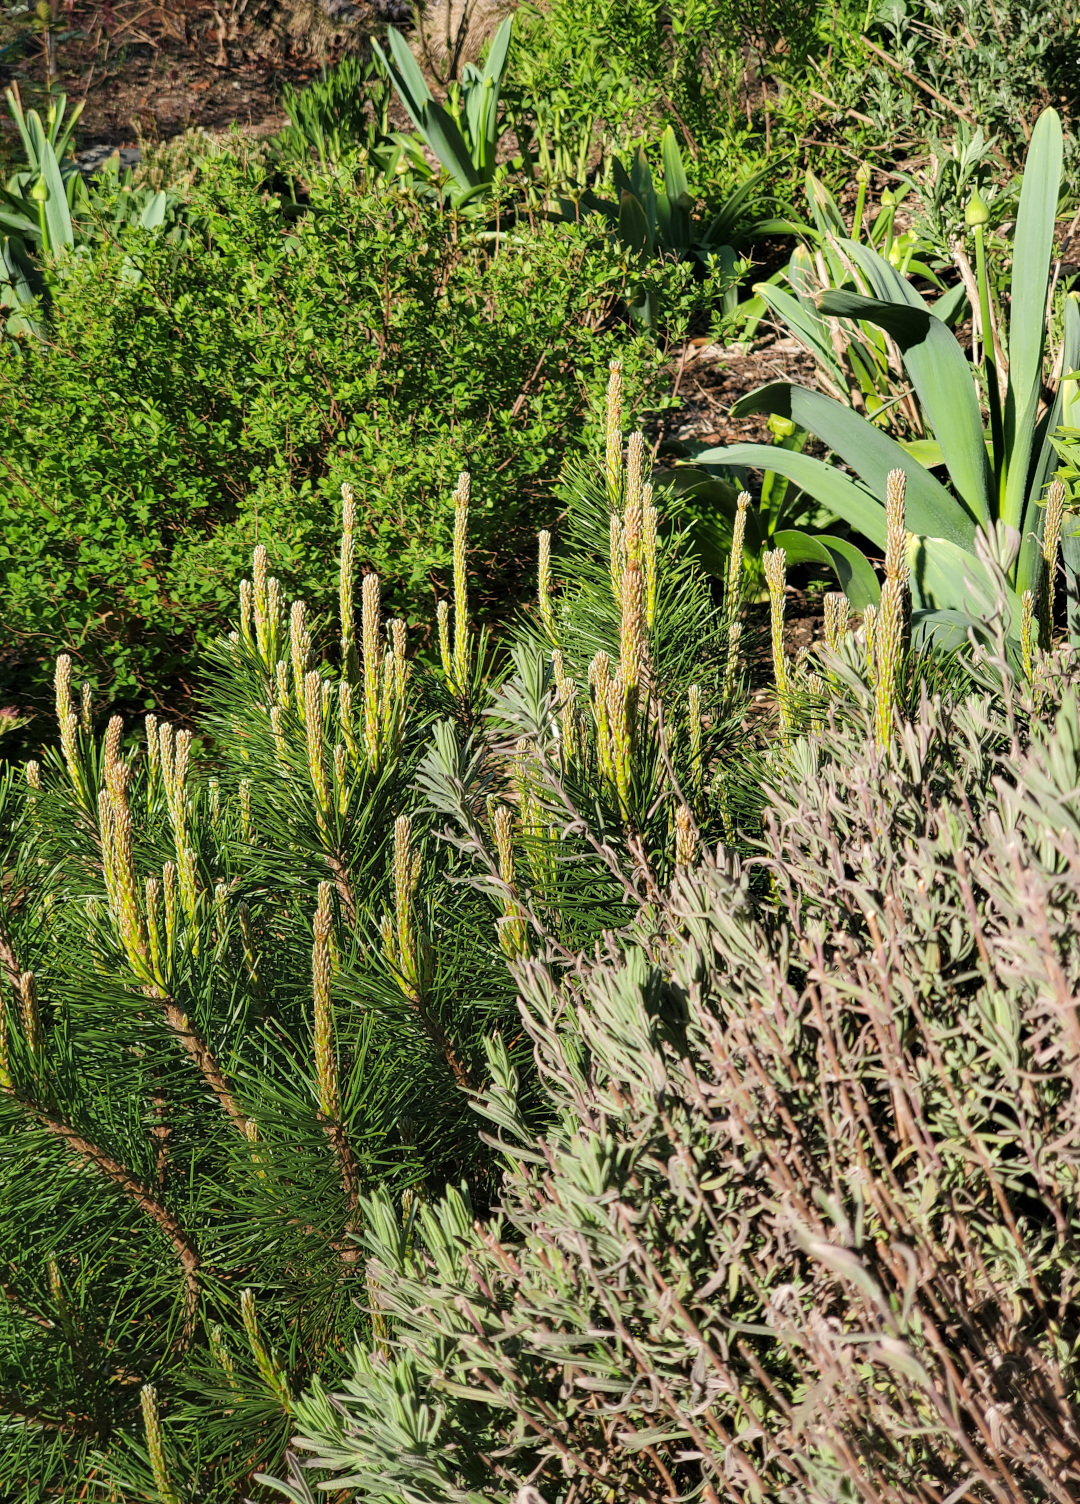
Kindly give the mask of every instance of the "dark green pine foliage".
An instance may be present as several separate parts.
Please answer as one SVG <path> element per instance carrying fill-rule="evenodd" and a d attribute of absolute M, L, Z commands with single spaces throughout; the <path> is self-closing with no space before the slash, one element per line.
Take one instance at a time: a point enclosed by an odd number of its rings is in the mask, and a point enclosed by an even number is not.
<path fill-rule="evenodd" d="M 448 1183 L 465 1184 L 480 1215 L 495 1197 L 498 1164 L 472 1103 L 487 1088 L 493 1043 L 519 1074 L 521 1111 L 547 1121 L 508 963 L 539 950 L 571 958 L 628 929 L 697 849 L 723 833 L 726 785 L 709 791 L 703 769 L 731 763 L 742 738 L 738 704 L 724 704 L 726 622 L 671 525 L 659 525 L 637 436 L 623 461 L 617 370 L 611 382 L 607 470 L 573 477 L 566 497 L 565 548 L 555 564 L 542 534 L 538 608 L 500 651 L 468 614 L 468 476 L 455 493 L 455 587 L 437 615 L 440 663 L 423 670 L 408 653 L 403 624 L 382 621 L 377 576 L 355 580 L 356 501 L 344 490 L 339 617 L 328 662 L 316 660 L 311 640 L 320 627 L 297 602 L 288 610 L 261 549 L 241 591 L 238 629 L 214 650 L 210 715 L 199 735 L 148 719 L 145 737 L 126 736 L 118 717 L 95 735 L 92 705 L 72 692 L 70 659 L 57 664 L 58 748 L 0 784 L 0 1496 L 29 1501 L 102 1497 L 198 1504 L 258 1496 L 255 1474 L 281 1472 L 295 1401 L 317 1373 L 331 1385 L 348 1373 L 354 1340 L 378 1345 L 386 1332 L 379 1288 L 360 1246 L 362 1198 L 382 1191 L 404 1220 Z"/>

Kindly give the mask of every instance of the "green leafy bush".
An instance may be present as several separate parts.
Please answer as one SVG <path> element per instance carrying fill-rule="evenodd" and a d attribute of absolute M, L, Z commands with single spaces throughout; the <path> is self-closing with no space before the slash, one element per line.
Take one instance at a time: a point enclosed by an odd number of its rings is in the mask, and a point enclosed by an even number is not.
<path fill-rule="evenodd" d="M 1074 660 L 1056 681 L 1057 721 L 1037 726 L 1000 658 L 976 693 L 949 706 L 927 697 L 884 754 L 854 703 L 771 767 L 761 857 L 741 869 L 728 853 L 681 871 L 669 893 L 643 901 L 629 951 L 564 957 L 551 950 L 516 964 L 523 1025 L 534 1050 L 553 1125 L 537 1132 L 513 1062 L 495 1040 L 483 1113 L 508 1166 L 498 1216 L 480 1222 L 464 1188 L 406 1212 L 385 1193 L 365 1201 L 364 1245 L 377 1273 L 388 1341 L 356 1350 L 348 1382 L 314 1390 L 295 1408 L 302 1454 L 282 1492 L 310 1504 L 316 1479 L 354 1499 L 459 1504 L 695 1498 L 796 1504 L 939 1504 L 944 1498 L 1069 1500 L 1080 1486 L 1076 1179 L 1080 724 Z"/>
<path fill-rule="evenodd" d="M 751 6 L 740 0 L 687 0 L 675 6 L 667 0 L 556 0 L 551 4 L 522 6 L 511 71 L 525 112 L 533 111 L 540 126 L 554 124 L 556 116 L 565 133 L 598 130 L 608 148 L 623 149 L 655 136 L 662 124 L 675 123 L 695 158 L 704 196 L 711 201 L 706 185 L 721 183 L 723 193 L 731 189 L 731 147 L 739 147 L 737 161 L 764 145 L 762 104 L 778 120 L 793 109 L 805 119 L 808 99 L 777 88 L 775 80 L 803 73 L 809 52 L 817 43 L 824 54 L 839 14 L 834 7 L 808 7 L 798 12 L 773 0 Z M 742 95 L 752 69 L 757 74 L 752 103 Z"/>
<path fill-rule="evenodd" d="M 321 611 L 339 522 L 337 498 L 343 480 L 355 484 L 363 513 L 360 558 L 381 573 L 393 608 L 415 623 L 449 558 L 445 501 L 463 465 L 476 477 L 475 540 L 491 590 L 503 600 L 520 576 L 522 542 L 563 463 L 587 442 L 610 355 L 620 352 L 634 401 L 653 395 L 663 353 L 627 332 L 622 308 L 628 262 L 597 227 L 514 224 L 492 234 L 401 198 L 370 196 L 324 181 L 312 186 L 311 213 L 294 223 L 227 158 L 215 157 L 194 202 L 208 229 L 184 245 L 124 241 L 142 274 L 137 286 L 123 273 L 123 256 L 107 251 L 64 264 L 48 343 L 0 347 L 0 418 L 5 434 L 4 474 L 0 486 L 0 622 L 16 649 L 19 675 L 44 677 L 43 659 L 62 643 L 107 694 L 132 699 L 173 692 L 194 643 L 214 637 L 253 543 L 267 541 L 277 573 Z M 661 264 L 633 271 L 634 286 L 659 286 L 673 321 L 701 294 L 685 269 Z"/>
<path fill-rule="evenodd" d="M 517 666 L 509 678 L 470 617 L 466 533 L 483 512 L 465 476 L 456 487 L 454 593 L 437 611 L 442 666 L 426 672 L 406 657 L 404 624 L 383 621 L 377 575 L 356 576 L 363 534 L 359 496 L 345 495 L 339 572 L 340 668 L 316 660 L 305 603 L 290 608 L 261 548 L 240 593 L 239 629 L 211 650 L 210 759 L 188 733 L 148 716 L 145 741 L 125 738 L 120 716 L 97 735 L 92 701 L 73 692 L 70 657 L 57 665 L 60 750 L 0 782 L 0 1495 L 36 1504 L 99 1486 L 133 1500 L 220 1504 L 250 1494 L 254 1469 L 282 1469 L 294 1395 L 320 1370 L 344 1380 L 353 1337 L 384 1340 L 378 1288 L 355 1241 L 361 1194 L 385 1182 L 395 1203 L 426 1199 L 464 1176 L 479 1207 L 496 1191 L 492 1153 L 476 1132 L 472 1098 L 485 1081 L 484 1040 L 498 1035 L 527 1083 L 532 1071 L 505 961 L 553 944 L 569 956 L 635 920 L 641 895 L 662 889 L 727 817 L 703 773 L 744 745 L 740 693 L 720 699 L 725 630 L 703 576 L 656 523 L 638 434 L 623 466 L 614 380 L 607 477 L 579 474 L 568 499 L 570 544 L 554 561 L 542 536 L 539 608 L 510 645 Z M 549 809 L 541 792 L 553 757 L 573 790 L 576 808 Z M 446 818 L 466 821 L 469 851 L 435 838 Z"/>
<path fill-rule="evenodd" d="M 899 70 L 905 69 L 938 93 L 971 124 L 994 136 L 999 150 L 1014 160 L 1032 136 L 1037 116 L 1049 103 L 1064 106 L 1073 117 L 1078 103 L 1071 43 L 1080 15 L 1073 0 L 1002 0 L 990 9 L 971 0 L 882 0 L 867 13 L 869 38 L 892 59 L 892 66 L 878 53 L 867 58 L 868 70 L 857 80 L 839 80 L 839 89 L 863 111 L 869 111 L 880 128 L 896 133 L 912 130 L 919 138 L 925 133 L 926 111 L 936 103 Z M 858 82 L 858 96 L 851 84 Z"/>

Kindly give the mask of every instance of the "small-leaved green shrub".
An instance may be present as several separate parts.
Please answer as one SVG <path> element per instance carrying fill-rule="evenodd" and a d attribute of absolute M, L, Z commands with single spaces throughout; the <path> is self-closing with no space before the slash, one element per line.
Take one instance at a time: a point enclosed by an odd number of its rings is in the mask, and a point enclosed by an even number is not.
<path fill-rule="evenodd" d="M 463 466 L 475 476 L 474 543 L 491 591 L 502 598 L 517 588 L 538 504 L 566 462 L 588 442 L 611 355 L 621 354 L 631 401 L 655 400 L 663 351 L 627 330 L 623 298 L 631 262 L 596 225 L 507 224 L 490 232 L 395 195 L 374 197 L 322 178 L 312 186 L 310 212 L 295 222 L 226 156 L 216 156 L 193 199 L 207 229 L 179 247 L 154 238 L 59 263 L 49 339 L 0 346 L 0 421 L 5 435 L 0 497 L 0 628 L 15 650 L 6 659 L 20 678 L 46 682 L 46 659 L 61 644 L 107 696 L 131 701 L 176 692 L 193 644 L 214 638 L 254 543 L 269 545 L 272 568 L 319 613 L 329 604 L 326 583 L 339 527 L 342 482 L 354 484 L 360 510 L 358 559 L 380 573 L 391 608 L 413 623 L 429 617 L 431 592 L 448 564 L 450 536 L 443 500 Z M 675 328 L 703 292 L 687 268 L 657 262 L 633 271 L 633 288 L 657 287 Z M 138 265 L 138 284 L 123 274 L 126 257 Z"/>

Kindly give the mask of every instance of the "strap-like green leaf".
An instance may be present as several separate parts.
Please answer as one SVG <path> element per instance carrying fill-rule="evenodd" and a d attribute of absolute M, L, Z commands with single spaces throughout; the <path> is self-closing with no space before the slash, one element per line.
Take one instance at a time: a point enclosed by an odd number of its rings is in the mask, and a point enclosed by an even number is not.
<path fill-rule="evenodd" d="M 920 439 L 916 440 L 901 440 L 901 445 L 908 454 L 926 468 L 930 469 L 944 465 L 944 456 L 939 443 L 933 439 Z"/>
<path fill-rule="evenodd" d="M 932 306 L 932 313 L 950 328 L 962 314 L 968 305 L 968 297 L 967 290 L 963 282 L 959 281 L 939 297 Z"/>
<path fill-rule="evenodd" d="M 652 174 L 644 155 L 640 147 L 634 156 L 630 172 L 631 190 L 644 212 L 649 229 L 650 243 L 654 243 L 656 236 L 656 194 Z"/>
<path fill-rule="evenodd" d="M 37 222 L 23 212 L 25 205 L 0 189 L 0 228 L 10 230 L 35 241 L 40 239 L 40 228 Z"/>
<path fill-rule="evenodd" d="M 931 428 L 942 449 L 953 485 L 976 522 L 986 522 L 994 515 L 992 475 L 986 451 L 980 407 L 966 356 L 949 329 L 923 306 L 902 302 L 867 298 L 842 290 L 829 290 L 819 296 L 818 305 L 824 313 L 871 322 L 886 330 L 896 341 Z"/>
<path fill-rule="evenodd" d="M 913 607 L 922 610 L 955 610 L 965 612 L 977 620 L 986 621 L 995 607 L 996 587 L 985 567 L 974 554 L 943 538 L 915 536 L 909 540 L 909 574 Z M 1005 587 L 1006 631 L 1009 636 L 1018 637 L 1021 617 L 1020 601 L 1014 592 Z"/>
<path fill-rule="evenodd" d="M 505 73 L 510 44 L 512 39 L 513 17 L 509 16 L 503 21 L 492 40 L 489 49 L 483 74 L 484 79 L 494 82 L 497 99 Z"/>
<path fill-rule="evenodd" d="M 955 652 L 967 646 L 969 641 L 969 632 L 974 631 L 975 636 L 989 645 L 989 638 L 984 624 L 976 620 L 967 612 L 957 609 L 931 610 L 918 609 L 911 612 L 911 632 L 913 644 L 918 648 L 924 650 L 932 645 L 938 652 Z"/>
<path fill-rule="evenodd" d="M 672 129 L 669 125 L 664 131 L 661 142 L 664 182 L 664 190 L 655 192 L 655 211 L 658 242 L 668 251 L 684 255 L 695 248 L 695 235 L 691 217 L 692 202 L 680 152 Z M 705 248 L 707 238 L 696 243 L 701 250 Z"/>
<path fill-rule="evenodd" d="M 620 194 L 619 235 L 622 242 L 638 255 L 645 255 L 651 250 L 650 227 L 643 207 L 633 194 L 625 190 Z"/>
<path fill-rule="evenodd" d="M 1035 126 L 1026 161 L 1015 232 L 1008 345 L 1009 379 L 1004 412 L 1005 443 L 1007 459 L 1002 516 L 1010 526 L 1023 527 L 1030 491 L 1030 467 L 1035 451 L 1038 411 L 1042 396 L 1042 367 L 1046 328 L 1046 303 L 1062 162 L 1061 122 L 1053 109 L 1044 110 Z"/>
<path fill-rule="evenodd" d="M 140 215 L 139 222 L 143 229 L 152 230 L 157 228 L 164 222 L 167 205 L 167 194 L 163 191 L 159 191 L 149 198 Z"/>
<path fill-rule="evenodd" d="M 457 124 L 442 106 L 431 100 L 424 108 L 421 130 L 430 147 L 435 153 L 444 169 L 452 176 L 461 188 L 474 188 L 481 185 L 481 179 L 474 166 L 467 145 Z"/>
<path fill-rule="evenodd" d="M 1072 408 L 1076 407 L 1080 387 L 1074 379 L 1068 381 L 1062 377 L 1049 416 L 1043 450 L 1034 474 L 1017 577 L 1017 592 L 1033 587 L 1037 572 L 1041 572 L 1041 537 L 1043 512 L 1039 510 L 1039 538 L 1033 541 L 1029 536 L 1033 531 L 1031 513 L 1036 498 L 1040 496 L 1060 460 L 1051 441 L 1057 427 L 1076 422 Z M 1080 647 L 1080 536 L 1065 527 L 1061 543 L 1062 559 L 1065 570 L 1067 623 L 1070 641 L 1076 647 Z M 1073 292 L 1066 298 L 1063 313 L 1064 334 L 1063 371 L 1072 372 L 1080 362 L 1080 298 Z"/>
<path fill-rule="evenodd" d="M 29 255 L 23 242 L 16 235 L 0 240 L 0 290 L 5 284 L 10 288 L 12 296 L 8 298 L 0 291 L 0 305 L 7 307 L 26 306 L 32 303 L 34 298 L 44 294 L 45 288 L 39 269 Z"/>
<path fill-rule="evenodd" d="M 818 232 L 824 239 L 830 235 L 845 237 L 847 233 L 847 228 L 837 201 L 809 168 L 805 178 L 805 191 Z"/>
<path fill-rule="evenodd" d="M 613 156 L 611 160 L 613 182 L 615 188 L 618 193 L 626 192 L 633 193 L 633 187 L 630 176 L 619 157 Z"/>
<path fill-rule="evenodd" d="M 479 79 L 465 90 L 464 113 L 467 140 L 466 144 L 472 164 L 481 178 L 488 179 L 494 167 L 494 142 L 496 129 L 498 98 L 493 80 L 483 80 Z"/>
<path fill-rule="evenodd" d="M 665 128 L 661 138 L 661 153 L 663 166 L 664 186 L 669 202 L 673 202 L 682 197 L 689 197 L 689 186 L 674 131 L 670 125 Z"/>
<path fill-rule="evenodd" d="M 51 250 L 54 255 L 74 245 L 74 235 L 65 186 L 58 161 L 51 145 L 47 140 L 42 140 L 39 157 L 42 177 L 48 190 L 48 197 L 45 203 L 45 217 Z"/>
<path fill-rule="evenodd" d="M 67 117 L 65 124 L 66 102 L 67 95 L 61 94 L 56 100 L 56 113 L 52 136 L 52 141 L 58 160 L 63 161 L 77 124 L 85 107 L 85 101 L 78 102 Z"/>
<path fill-rule="evenodd" d="M 872 566 L 861 551 L 849 541 L 825 534 L 814 535 L 801 530 L 788 529 L 777 532 L 773 538 L 773 545 L 784 549 L 789 563 L 816 562 L 832 569 L 843 591 L 856 611 L 864 611 L 869 604 L 877 606 L 880 600 L 880 585 Z"/>
<path fill-rule="evenodd" d="M 741 467 L 773 471 L 789 479 L 882 549 L 885 545 L 886 524 L 884 507 L 867 488 L 838 469 L 810 456 L 767 445 L 748 443 L 703 451 L 696 459 L 696 463 L 704 466 Z"/>
<path fill-rule="evenodd" d="M 423 108 L 433 98 L 421 71 L 404 38 L 392 27 L 388 32 L 387 39 L 393 58 L 393 63 L 388 59 L 377 41 L 372 41 L 372 47 L 378 60 L 392 82 L 412 120 L 415 127 L 423 133 Z"/>
<path fill-rule="evenodd" d="M 672 208 L 666 192 L 659 189 L 655 195 L 656 237 L 658 245 L 669 251 L 684 251 L 689 249 L 689 245 L 677 243 L 677 231 L 674 227 Z"/>
<path fill-rule="evenodd" d="M 759 411 L 784 415 L 822 440 L 860 477 L 871 494 L 883 501 L 888 471 L 902 468 L 907 478 L 907 520 L 911 530 L 951 538 L 961 547 L 970 547 L 976 527 L 969 515 L 945 487 L 887 435 L 851 409 L 823 395 L 790 383 L 773 383 L 740 399 L 731 410 L 735 417 Z M 880 537 L 868 533 L 875 543 L 884 544 L 884 532 Z M 845 513 L 839 513 L 853 525 L 862 527 Z M 819 496 L 813 485 L 804 487 Z"/>
<path fill-rule="evenodd" d="M 709 227 L 706 238 L 714 243 L 722 243 L 733 239 L 740 227 L 744 208 L 749 199 L 765 179 L 768 169 L 763 168 L 752 174 L 723 201 Z"/>
<path fill-rule="evenodd" d="M 1059 194 L 1063 147 L 1060 118 L 1053 109 L 1043 110 L 1033 131 L 1025 165 L 1014 236 L 1008 345 L 1010 388 L 1015 389 L 1017 417 L 1032 387 L 1040 377 L 1045 336 L 1047 290 Z"/>
<path fill-rule="evenodd" d="M 24 152 L 28 163 L 32 170 L 37 170 L 37 163 L 34 146 L 29 130 L 29 125 L 26 113 L 22 110 L 20 102 L 11 89 L 7 89 L 4 94 L 10 113 L 18 128 Z M 31 110 L 30 114 L 36 114 Z"/>
<path fill-rule="evenodd" d="M 864 319 L 877 325 L 893 337 L 901 346 L 915 344 L 926 338 L 932 317 L 925 308 L 917 308 L 909 304 L 875 299 L 844 289 L 827 289 L 817 295 L 817 305 L 823 314 L 857 320 Z"/>
<path fill-rule="evenodd" d="M 859 242 L 841 239 L 837 243 L 840 249 L 853 262 L 866 278 L 874 297 L 884 302 L 907 304 L 911 307 L 928 311 L 928 306 L 911 282 L 869 245 Z"/>

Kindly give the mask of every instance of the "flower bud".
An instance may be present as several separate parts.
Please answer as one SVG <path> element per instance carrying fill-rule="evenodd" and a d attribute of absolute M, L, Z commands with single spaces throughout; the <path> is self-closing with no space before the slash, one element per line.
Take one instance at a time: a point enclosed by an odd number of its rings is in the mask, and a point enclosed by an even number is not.
<path fill-rule="evenodd" d="M 796 425 L 791 419 L 773 413 L 767 420 L 767 427 L 776 439 L 780 440 L 792 437 L 796 431 Z"/>
<path fill-rule="evenodd" d="M 980 196 L 977 188 L 975 187 L 965 209 L 965 222 L 968 228 L 974 229 L 981 226 L 985 226 L 989 219 L 989 211 L 987 206 Z"/>

